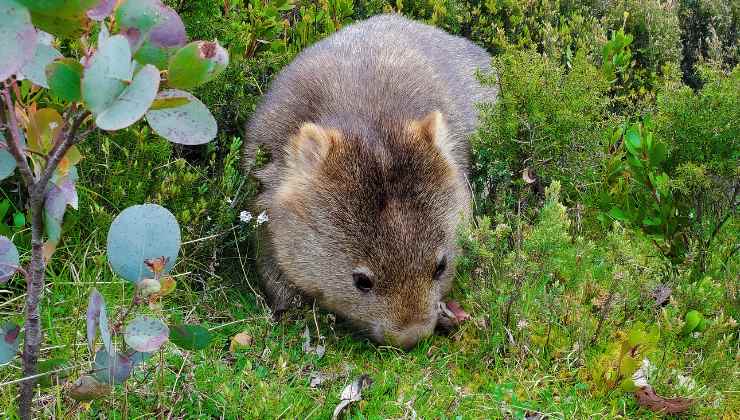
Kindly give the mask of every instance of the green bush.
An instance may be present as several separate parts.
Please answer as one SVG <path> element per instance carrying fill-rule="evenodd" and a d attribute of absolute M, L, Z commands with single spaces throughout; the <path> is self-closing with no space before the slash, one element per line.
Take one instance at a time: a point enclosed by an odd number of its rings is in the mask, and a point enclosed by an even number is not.
<path fill-rule="evenodd" d="M 596 179 L 602 149 L 600 145 L 603 130 L 610 118 L 606 112 L 609 101 L 607 94 L 609 86 L 599 69 L 594 66 L 580 53 L 575 56 L 572 70 L 568 72 L 556 61 L 530 50 L 510 50 L 494 59 L 495 74 L 484 77 L 484 83 L 496 83 L 501 87 L 496 104 L 487 104 L 482 107 L 481 129 L 473 139 L 474 169 L 474 184 L 483 202 L 495 199 L 494 195 L 520 190 L 534 179 L 535 188 L 540 188 L 554 180 L 562 181 L 566 201 L 579 201 Z M 529 171 L 529 180 L 523 180 L 524 171 Z"/>

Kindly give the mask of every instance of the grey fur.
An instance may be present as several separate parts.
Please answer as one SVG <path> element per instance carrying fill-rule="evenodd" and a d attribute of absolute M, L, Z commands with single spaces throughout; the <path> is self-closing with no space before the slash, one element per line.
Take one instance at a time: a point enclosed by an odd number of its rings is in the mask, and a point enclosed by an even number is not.
<path fill-rule="evenodd" d="M 496 90 L 480 86 L 474 73 L 490 71 L 490 56 L 481 48 L 464 39 L 395 15 L 382 15 L 351 25 L 305 50 L 277 76 L 246 128 L 245 164 L 248 171 L 258 145 L 266 146 L 272 153 L 271 163 L 255 174 L 264 187 L 256 205 L 271 216 L 263 237 L 264 246 L 260 262 L 266 292 L 275 311 L 285 309 L 296 295 L 296 289 L 351 320 L 380 342 L 413 324 L 420 332 L 400 344 L 407 347 L 427 332 L 436 303 L 451 288 L 451 276 L 447 273 L 441 287 L 418 278 L 436 252 L 447 252 L 454 258 L 454 235 L 459 215 L 468 216 L 470 199 L 465 180 L 469 166 L 468 139 L 478 125 L 475 103 L 495 100 Z M 314 183 L 310 180 L 299 181 L 303 219 L 284 206 L 277 206 L 275 195 L 289 172 L 286 150 L 292 137 L 308 122 L 338 130 L 356 149 L 345 162 L 334 163 L 360 172 L 360 179 L 335 168 L 333 180 L 346 177 L 344 184 Z M 436 110 L 442 113 L 447 130 L 439 151 L 449 166 L 452 179 L 433 179 L 446 172 L 442 169 L 425 175 L 399 173 L 398 158 L 435 163 L 437 158 L 395 143 L 406 137 L 409 121 L 419 121 Z M 351 272 L 363 260 L 381 272 L 384 264 L 397 264 L 392 279 L 378 279 L 379 290 L 373 299 L 359 297 L 351 282 Z M 366 193 L 380 193 L 390 198 L 371 218 L 352 206 L 364 206 L 347 195 L 364 188 Z M 385 181 L 392 178 L 421 184 L 411 192 L 397 190 L 396 185 L 373 186 L 372 176 L 379 176 Z M 421 314 L 389 314 L 403 309 Z M 438 243 L 423 243 L 440 234 Z"/>

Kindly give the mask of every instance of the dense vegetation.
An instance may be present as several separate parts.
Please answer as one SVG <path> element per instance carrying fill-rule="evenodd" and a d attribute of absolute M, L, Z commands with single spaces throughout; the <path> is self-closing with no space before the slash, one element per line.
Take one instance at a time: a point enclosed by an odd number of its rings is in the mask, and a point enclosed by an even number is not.
<path fill-rule="evenodd" d="M 66 212 L 63 238 L 50 265 L 41 314 L 45 332 L 44 362 L 62 358 L 72 368 L 43 383 L 35 401 L 40 416 L 179 417 L 330 417 L 345 385 L 364 373 L 374 382 L 349 409 L 351 417 L 531 417 L 542 414 L 564 419 L 594 415 L 635 418 L 656 415 L 637 403 L 630 378 L 644 358 L 649 359 L 648 381 L 659 395 L 695 399 L 688 413 L 705 418 L 731 417 L 740 410 L 737 369 L 740 352 L 739 328 L 740 222 L 736 212 L 740 182 L 740 49 L 738 39 L 740 4 L 721 0 L 509 1 L 422 0 L 362 1 L 167 0 L 182 15 L 191 39 L 219 39 L 233 60 L 218 79 L 194 90 L 217 118 L 220 130 L 217 142 L 197 147 L 171 145 L 143 124 L 84 143 L 79 167 L 79 210 Z M 407 353 L 356 339 L 333 316 L 310 307 L 293 311 L 275 324 L 256 289 L 253 234 L 259 224 L 242 213 L 259 187 L 239 171 L 242 128 L 275 73 L 303 48 L 355 20 L 393 10 L 472 39 L 494 54 L 495 75 L 480 75 L 483 83 L 498 83 L 502 92 L 496 104 L 481 104 L 482 127 L 473 140 L 474 173 L 470 179 L 476 194 L 476 222 L 459 235 L 465 254 L 459 261 L 454 297 L 472 317 L 453 336 L 434 336 Z M 115 389 L 113 395 L 88 405 L 67 398 L 64 382 L 89 368 L 84 309 L 92 286 L 103 294 L 110 310 L 126 305 L 132 289 L 107 267 L 105 241 L 111 222 L 126 207 L 151 201 L 170 209 L 182 227 L 183 247 L 173 273 L 179 284 L 166 308 L 168 322 L 203 323 L 216 338 L 208 350 L 185 353 L 171 346 L 145 363 L 128 383 Z M 14 241 L 26 259 L 31 242 L 18 176 L 3 181 L 0 230 Z M 20 320 L 25 286 L 19 276 L 0 288 L 0 317 Z M 4 384 L 21 377 L 17 363 L 0 367 L 0 417 L 13 416 L 17 387 Z M 80 45 L 62 44 L 65 55 L 74 55 Z M 39 104 L 54 106 L 56 98 L 41 95 Z M 325 354 L 305 350 L 312 344 L 325 346 Z M 240 331 L 242 345 L 229 345 Z M 304 345 L 306 327 L 311 339 Z"/>

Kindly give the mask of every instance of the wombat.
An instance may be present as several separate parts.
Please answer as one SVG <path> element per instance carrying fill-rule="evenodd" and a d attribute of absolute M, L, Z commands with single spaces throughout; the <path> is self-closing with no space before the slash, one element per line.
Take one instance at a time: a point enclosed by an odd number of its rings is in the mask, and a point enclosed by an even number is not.
<path fill-rule="evenodd" d="M 496 89 L 481 87 L 476 77 L 477 70 L 489 71 L 491 58 L 486 51 L 467 40 L 396 15 L 381 15 L 349 26 L 303 51 L 275 79 L 247 126 L 245 144 L 246 162 L 253 162 L 257 147 L 269 149 L 271 162 L 253 174 L 263 183 L 256 208 L 267 210 L 270 221 L 262 232 L 260 264 L 266 294 L 275 313 L 288 308 L 296 294 L 313 299 L 322 307 L 350 321 L 358 330 L 377 342 L 408 348 L 433 332 L 438 319 L 439 303 L 452 287 L 457 226 L 471 215 L 471 194 L 467 180 L 469 165 L 469 137 L 477 125 L 476 103 L 495 101 Z"/>

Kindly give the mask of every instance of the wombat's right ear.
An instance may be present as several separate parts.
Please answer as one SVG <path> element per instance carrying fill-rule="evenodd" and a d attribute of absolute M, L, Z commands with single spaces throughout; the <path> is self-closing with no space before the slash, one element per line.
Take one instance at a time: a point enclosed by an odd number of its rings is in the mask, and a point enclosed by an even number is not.
<path fill-rule="evenodd" d="M 287 148 L 287 162 L 290 167 L 303 171 L 314 169 L 325 159 L 331 149 L 340 138 L 340 133 L 334 129 L 328 129 L 312 123 L 304 123 L 300 128 L 297 134 L 291 138 L 290 142 Z"/>

